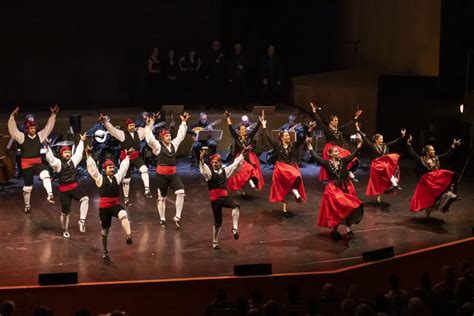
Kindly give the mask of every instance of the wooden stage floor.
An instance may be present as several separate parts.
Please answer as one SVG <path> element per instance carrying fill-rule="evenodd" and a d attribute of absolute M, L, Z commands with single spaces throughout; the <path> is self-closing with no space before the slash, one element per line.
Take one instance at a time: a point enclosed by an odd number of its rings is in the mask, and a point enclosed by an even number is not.
<path fill-rule="evenodd" d="M 118 221 L 114 219 L 109 240 L 109 250 L 112 261 L 105 264 L 101 258 L 100 228 L 98 216 L 98 191 L 89 177 L 83 178 L 80 184 L 91 198 L 86 233 L 82 234 L 77 230 L 78 206 L 74 201 L 71 216 L 71 239 L 63 239 L 59 221 L 60 205 L 55 183 L 56 204 L 52 205 L 46 201 L 44 189 L 39 182 L 35 183 L 32 198 L 32 213 L 29 217 L 23 213 L 22 181 L 15 180 L 6 192 L 0 193 L 1 212 L 0 221 L 0 286 L 37 284 L 38 273 L 78 271 L 80 282 L 144 280 L 170 278 L 220 276 L 231 275 L 234 265 L 252 263 L 273 263 L 273 273 L 298 272 L 328 270 L 362 263 L 362 252 L 393 245 L 397 254 L 436 245 L 471 236 L 471 228 L 474 224 L 474 182 L 466 180 L 460 187 L 459 193 L 462 199 L 452 204 L 450 213 L 444 215 L 438 212 L 433 214 L 438 220 L 427 222 L 423 219 L 424 214 L 415 214 L 408 211 L 408 205 L 416 183 L 416 178 L 410 168 L 402 167 L 402 190 L 397 196 L 388 196 L 384 199 L 392 204 L 389 212 L 366 203 L 364 218 L 360 225 L 354 226 L 355 238 L 351 240 L 345 238 L 336 242 L 329 239 L 329 230 L 316 227 L 317 217 L 323 188 L 316 178 L 320 168 L 313 166 L 302 168 L 308 200 L 306 205 L 291 203 L 290 210 L 296 215 L 288 219 L 282 216 L 281 205 L 269 203 L 268 199 L 272 169 L 264 167 L 266 184 L 262 192 L 249 192 L 253 197 L 247 200 L 237 199 L 241 202 L 240 239 L 236 241 L 232 239 L 230 210 L 224 212 L 224 222 L 221 237 L 221 250 L 213 250 L 211 246 L 213 219 L 206 186 L 197 170 L 190 169 L 188 160 L 180 163 L 178 171 L 186 187 L 186 196 L 182 219 L 183 229 L 177 230 L 172 221 L 174 214 L 173 195 L 167 205 L 168 227 L 160 227 L 155 199 L 144 199 L 142 183 L 137 174 L 133 176 L 131 194 L 134 204 L 129 210 L 132 220 L 134 244 L 130 247 L 125 244 L 125 236 Z M 368 173 L 361 171 L 359 175 L 360 183 L 356 184 L 357 191 L 365 203 L 371 200 L 364 196 Z M 155 175 L 151 173 L 151 185 L 156 191 Z"/>

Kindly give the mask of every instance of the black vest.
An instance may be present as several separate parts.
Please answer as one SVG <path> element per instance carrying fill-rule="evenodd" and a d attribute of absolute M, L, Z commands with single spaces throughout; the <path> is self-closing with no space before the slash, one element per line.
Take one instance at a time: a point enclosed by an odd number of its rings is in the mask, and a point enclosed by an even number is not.
<path fill-rule="evenodd" d="M 38 135 L 33 139 L 31 139 L 25 132 L 24 137 L 24 142 L 20 145 L 21 153 L 22 158 L 35 158 L 40 157 L 40 152 L 41 144 L 39 140 L 39 136 Z"/>
<path fill-rule="evenodd" d="M 110 182 L 107 176 L 103 177 L 102 185 L 100 188 L 100 197 L 103 197 L 116 198 L 120 196 L 120 188 L 117 182 L 116 176 L 112 176 L 112 182 Z"/>
<path fill-rule="evenodd" d="M 61 170 L 58 175 L 59 177 L 59 183 L 62 184 L 68 184 L 72 183 L 77 182 L 76 172 L 76 168 L 74 167 L 74 163 L 70 159 L 69 163 L 61 159 Z"/>
<path fill-rule="evenodd" d="M 209 181 L 207 181 L 208 187 L 209 190 L 216 189 L 226 189 L 227 180 L 226 175 L 224 170 L 222 168 L 222 172 L 220 174 L 216 173 L 211 167 L 211 173 L 212 175 Z"/>
<path fill-rule="evenodd" d="M 121 144 L 121 148 L 125 150 L 129 150 L 127 149 L 133 148 L 138 152 L 140 152 L 140 140 L 137 132 L 134 132 L 134 137 L 133 139 L 128 131 L 124 131 L 125 138 L 123 142 Z"/>
<path fill-rule="evenodd" d="M 171 144 L 171 150 L 167 150 L 169 149 L 161 142 L 160 141 L 161 149 L 161 150 L 157 157 L 158 157 L 158 161 L 157 164 L 163 166 L 175 166 L 176 164 L 176 160 L 175 149 L 173 144 Z"/>

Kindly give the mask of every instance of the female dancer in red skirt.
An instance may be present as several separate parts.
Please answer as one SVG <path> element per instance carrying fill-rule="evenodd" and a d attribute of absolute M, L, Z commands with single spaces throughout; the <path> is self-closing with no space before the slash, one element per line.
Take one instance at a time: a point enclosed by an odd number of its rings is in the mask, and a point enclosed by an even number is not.
<path fill-rule="evenodd" d="M 258 157 L 253 151 L 248 151 L 238 173 L 232 177 L 228 179 L 227 184 L 228 188 L 233 191 L 242 190 L 244 186 L 248 183 L 253 190 L 258 191 L 263 187 L 264 182 Z M 231 113 L 225 110 L 225 114 L 231 135 L 234 140 L 232 155 L 232 160 L 242 152 L 244 147 L 251 147 L 254 138 L 262 122 L 259 121 L 254 129 L 247 135 L 247 129 L 245 125 L 241 124 L 239 126 L 238 132 L 236 132 L 232 125 Z M 241 195 L 245 197 L 245 193 L 243 190 Z"/>
<path fill-rule="evenodd" d="M 350 152 L 343 147 L 346 147 L 342 132 L 348 127 L 355 123 L 353 121 L 357 121 L 359 117 L 362 113 L 362 110 L 357 110 L 354 116 L 354 119 L 347 123 L 341 126 L 339 126 L 338 116 L 334 115 L 329 115 L 329 125 L 324 124 L 317 111 L 317 107 L 312 103 L 310 103 L 314 117 L 318 126 L 322 129 L 325 135 L 326 140 L 326 144 L 323 150 L 323 159 L 327 160 L 329 159 L 328 152 L 329 148 L 333 147 L 337 147 L 341 158 L 349 156 Z M 352 161 L 347 165 L 349 177 L 353 182 L 358 182 L 354 175 L 352 171 L 358 164 L 358 159 L 354 157 Z M 326 181 L 329 179 L 327 171 L 323 168 L 320 169 L 319 181 Z"/>
<path fill-rule="evenodd" d="M 267 131 L 266 126 L 267 122 L 264 117 L 264 112 L 262 112 L 262 116 L 258 117 L 261 123 L 267 139 L 272 146 L 277 156 L 273 174 L 270 195 L 270 202 L 283 202 L 283 213 L 286 218 L 292 215 L 287 209 L 288 203 L 286 199 L 287 195 L 291 192 L 298 203 L 306 202 L 306 196 L 301 173 L 297 164 L 297 147 L 304 142 L 306 138 L 302 138 L 294 143 L 291 142 L 289 131 L 284 131 L 279 134 L 279 142 L 274 141 Z M 310 131 L 313 127 L 310 123 Z"/>
<path fill-rule="evenodd" d="M 407 141 L 408 147 L 408 151 L 413 158 L 418 160 L 419 169 L 422 175 L 418 182 L 413 196 L 411 202 L 410 211 L 415 212 L 419 212 L 425 210 L 428 219 L 433 211 L 439 209 L 444 213 L 448 212 L 450 204 L 457 198 L 456 194 L 456 176 L 454 172 L 441 168 L 440 160 L 450 157 L 453 153 L 455 148 L 461 144 L 459 140 L 454 139 L 450 150 L 442 155 L 436 155 L 435 148 L 431 145 L 426 145 L 423 150 L 424 151 L 422 157 L 416 154 L 412 147 L 412 138 L 411 135 Z"/>
<path fill-rule="evenodd" d="M 370 176 L 366 191 L 366 196 L 376 196 L 376 200 L 379 206 L 386 208 L 390 204 L 382 202 L 382 194 L 394 192 L 397 190 L 403 190 L 399 185 L 400 176 L 398 162 L 399 160 L 399 155 L 395 153 L 391 153 L 389 149 L 393 146 L 401 143 L 405 137 L 406 131 L 405 129 L 401 130 L 401 137 L 385 144 L 382 134 L 374 134 L 372 143 L 361 130 L 358 123 L 356 123 L 356 129 L 370 148 L 375 158 L 372 160 L 370 168 Z"/>
<path fill-rule="evenodd" d="M 356 149 L 346 157 L 342 157 L 338 147 L 330 147 L 327 154 L 329 159 L 324 159 L 316 154 L 311 143 L 311 138 L 307 138 L 307 147 L 313 157 L 327 172 L 329 178 L 323 194 L 318 219 L 318 225 L 321 227 L 328 227 L 332 229 L 331 234 L 331 238 L 337 240 L 341 238 L 341 236 L 337 229 L 340 224 L 346 225 L 347 235 L 351 240 L 354 236 L 350 226 L 355 223 L 359 223 L 363 215 L 363 205 L 360 199 L 357 197 L 354 185 L 349 179 L 349 173 L 347 166 L 359 151 L 362 146 L 362 140 L 358 138 L 358 143 Z"/>

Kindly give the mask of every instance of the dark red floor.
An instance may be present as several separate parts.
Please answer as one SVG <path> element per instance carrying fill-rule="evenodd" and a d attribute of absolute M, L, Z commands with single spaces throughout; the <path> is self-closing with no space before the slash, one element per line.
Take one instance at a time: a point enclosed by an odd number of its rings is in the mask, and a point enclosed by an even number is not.
<path fill-rule="evenodd" d="M 77 229 L 78 205 L 73 203 L 71 237 L 68 241 L 62 237 L 59 220 L 59 200 L 56 193 L 56 204 L 52 206 L 46 202 L 44 190 L 39 182 L 35 184 L 32 200 L 32 216 L 23 214 L 22 181 L 14 181 L 6 193 L 0 193 L 1 214 L 0 219 L 0 286 L 36 284 L 38 273 L 77 271 L 81 282 L 216 276 L 231 274 L 235 264 L 272 262 L 274 273 L 325 270 L 348 266 L 362 262 L 361 252 L 393 245 L 397 254 L 444 243 L 470 236 L 474 220 L 474 182 L 464 182 L 460 188 L 461 200 L 454 203 L 449 214 L 443 215 L 437 212 L 432 215 L 442 220 L 427 222 L 423 220 L 424 214 L 413 214 L 408 211 L 409 202 L 414 189 L 416 178 L 408 170 L 402 173 L 403 191 L 396 196 L 389 196 L 385 199 L 392 204 L 389 213 L 367 204 L 362 224 L 354 226 L 356 238 L 352 240 L 345 239 L 335 242 L 329 239 L 329 230 L 316 227 L 317 216 L 323 187 L 315 178 L 319 168 L 311 166 L 302 169 L 308 197 L 308 205 L 289 204 L 295 216 L 291 218 L 283 218 L 280 205 L 270 203 L 268 199 L 272 170 L 264 170 L 266 183 L 262 193 L 248 192 L 254 197 L 248 200 L 241 200 L 240 240 L 236 241 L 232 239 L 230 211 L 225 212 L 221 242 L 222 250 L 216 251 L 211 248 L 213 220 L 206 187 L 197 171 L 193 171 L 186 162 L 181 164 L 178 171 L 186 187 L 185 205 L 182 218 L 183 228 L 179 231 L 171 224 L 175 206 L 170 201 L 167 206 L 168 228 L 159 227 L 155 200 L 144 199 L 141 180 L 135 175 L 132 181 L 131 196 L 135 203 L 129 211 L 132 218 L 132 227 L 135 243 L 129 248 L 125 243 L 125 236 L 117 220 L 113 222 L 109 244 L 109 249 L 112 261 L 104 264 L 101 258 L 100 229 L 98 217 L 98 193 L 90 178 L 83 179 L 80 184 L 90 194 L 91 200 L 86 233 L 82 235 Z M 365 202 L 371 201 L 363 196 L 368 175 L 360 172 L 360 182 L 355 186 Z M 151 172 L 151 184 L 154 189 L 155 177 Z"/>

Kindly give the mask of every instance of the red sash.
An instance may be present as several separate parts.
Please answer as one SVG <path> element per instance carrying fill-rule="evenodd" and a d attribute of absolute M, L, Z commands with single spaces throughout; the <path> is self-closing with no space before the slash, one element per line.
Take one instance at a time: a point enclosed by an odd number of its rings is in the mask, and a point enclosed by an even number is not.
<path fill-rule="evenodd" d="M 136 150 L 135 150 L 128 156 L 130 156 L 130 160 L 134 160 L 135 159 L 139 156 L 139 152 Z M 125 159 L 127 155 L 126 151 L 124 150 L 122 150 L 120 154 L 120 159 L 121 161 Z"/>
<path fill-rule="evenodd" d="M 34 158 L 22 158 L 21 161 L 21 165 L 22 169 L 26 169 L 35 166 L 33 165 L 42 164 L 41 157 L 36 157 Z"/>
<path fill-rule="evenodd" d="M 59 191 L 61 192 L 65 192 L 75 189 L 77 186 L 77 182 L 72 182 L 74 183 L 64 184 L 60 184 L 59 187 Z"/>
<path fill-rule="evenodd" d="M 225 189 L 213 189 L 209 190 L 209 195 L 211 202 L 219 199 L 223 197 L 227 197 L 228 195 L 228 191 Z"/>
<path fill-rule="evenodd" d="M 110 197 L 100 197 L 99 203 L 99 207 L 102 208 L 107 208 L 115 206 L 119 204 L 119 199 L 117 196 L 116 198 Z"/>
<path fill-rule="evenodd" d="M 176 166 L 169 166 L 157 165 L 156 170 L 156 172 L 157 174 L 168 175 L 176 174 Z"/>

